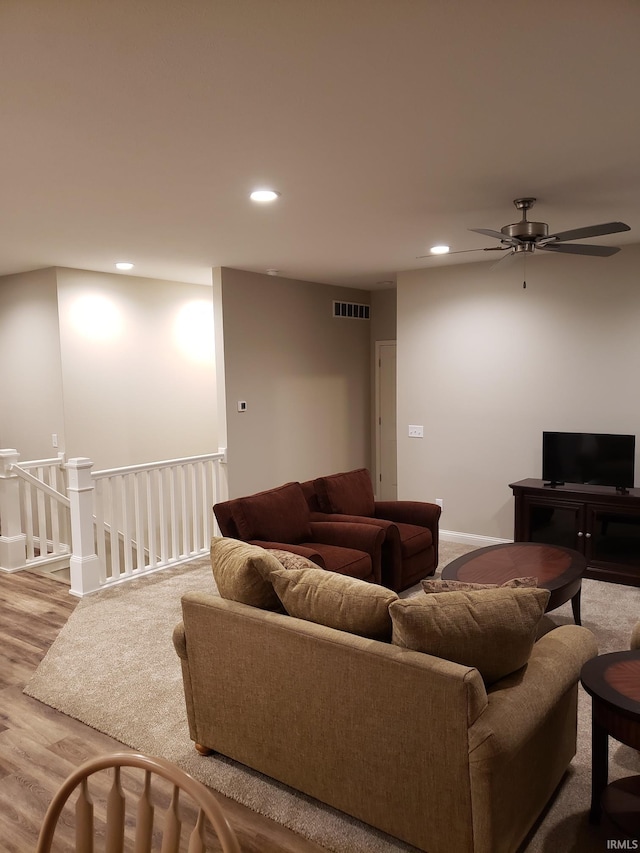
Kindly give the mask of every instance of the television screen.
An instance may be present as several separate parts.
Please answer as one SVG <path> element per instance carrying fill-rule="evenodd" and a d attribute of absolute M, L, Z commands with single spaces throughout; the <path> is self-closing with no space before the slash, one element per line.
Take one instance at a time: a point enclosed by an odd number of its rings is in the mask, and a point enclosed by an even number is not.
<path fill-rule="evenodd" d="M 612 486 L 620 489 L 634 487 L 635 435 L 627 435 L 557 432 L 543 432 L 543 479 L 558 484 L 566 482 L 595 485 Z"/>

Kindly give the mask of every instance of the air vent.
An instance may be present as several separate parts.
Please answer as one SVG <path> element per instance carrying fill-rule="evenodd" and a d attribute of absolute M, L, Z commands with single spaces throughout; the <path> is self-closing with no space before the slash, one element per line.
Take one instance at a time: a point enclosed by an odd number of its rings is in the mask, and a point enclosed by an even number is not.
<path fill-rule="evenodd" d="M 366 304 L 360 304 L 356 303 L 333 301 L 333 314 L 334 318 L 345 318 L 370 320 L 370 306 Z"/>

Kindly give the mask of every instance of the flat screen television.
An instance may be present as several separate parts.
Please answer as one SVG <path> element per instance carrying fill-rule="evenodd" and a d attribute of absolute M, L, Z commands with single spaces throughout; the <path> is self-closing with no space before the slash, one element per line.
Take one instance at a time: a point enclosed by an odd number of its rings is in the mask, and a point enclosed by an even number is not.
<path fill-rule="evenodd" d="M 542 465 L 542 478 L 551 485 L 570 483 L 610 486 L 622 491 L 634 486 L 635 435 L 603 434 L 563 432 L 543 432 Z"/>

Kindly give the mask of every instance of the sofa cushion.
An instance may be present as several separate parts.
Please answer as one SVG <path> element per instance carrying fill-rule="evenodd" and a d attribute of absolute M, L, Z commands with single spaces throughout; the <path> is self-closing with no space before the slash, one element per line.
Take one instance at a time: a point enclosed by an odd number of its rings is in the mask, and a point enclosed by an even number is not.
<path fill-rule="evenodd" d="M 398 598 L 395 593 L 383 587 L 360 580 L 331 572 L 310 569 L 288 570 L 283 569 L 272 572 L 271 578 L 274 588 L 288 614 L 295 617 L 368 638 L 388 641 L 391 636 L 391 619 L 388 606 Z"/>
<path fill-rule="evenodd" d="M 452 591 L 490 589 L 503 587 L 512 588 L 523 588 L 538 587 L 537 578 L 533 577 L 521 577 L 511 579 L 501 584 L 486 584 L 452 580 L 434 579 L 425 579 L 421 581 L 422 590 L 428 594 Z"/>
<path fill-rule="evenodd" d="M 488 686 L 527 664 L 536 637 L 537 629 L 550 595 L 548 590 L 536 588 L 509 588 L 499 587 L 494 589 L 455 591 L 444 594 L 419 595 L 408 599 L 399 599 L 389 605 L 393 625 L 392 642 L 397 645 L 477 668 Z"/>
<path fill-rule="evenodd" d="M 238 500 L 236 507 L 236 523 L 241 537 L 246 540 L 258 540 L 296 544 L 311 539 L 309 508 L 299 483 L 288 483 L 278 488 L 258 493 Z"/>
<path fill-rule="evenodd" d="M 281 603 L 268 578 L 272 571 L 283 569 L 276 557 L 263 548 L 233 539 L 224 537 L 214 537 L 211 541 L 210 551 L 212 571 L 221 597 L 266 610 L 281 610 Z"/>
<path fill-rule="evenodd" d="M 323 570 L 323 568 L 309 559 L 299 554 L 292 552 L 279 549 L 264 549 L 270 554 L 276 557 L 279 563 L 278 569 L 283 568 L 288 570 L 305 568 L 312 569 L 318 569 Z M 270 571 L 277 567 L 271 568 L 273 564 L 269 560 Z"/>
<path fill-rule="evenodd" d="M 363 468 L 319 478 L 314 481 L 321 508 L 325 512 L 360 516 L 373 517 L 375 512 L 375 499 L 370 475 L 367 469 Z"/>

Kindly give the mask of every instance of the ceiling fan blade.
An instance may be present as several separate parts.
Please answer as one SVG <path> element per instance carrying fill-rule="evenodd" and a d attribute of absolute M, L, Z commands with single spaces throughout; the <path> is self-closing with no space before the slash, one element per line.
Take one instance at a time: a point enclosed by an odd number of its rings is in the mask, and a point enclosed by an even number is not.
<path fill-rule="evenodd" d="M 505 235 L 501 232 L 489 229 L 467 229 L 471 231 L 498 239 L 510 245 L 515 246 L 520 242 L 517 238 L 513 238 Z"/>
<path fill-rule="evenodd" d="M 494 247 L 483 247 L 465 250 L 458 250 L 440 254 L 435 254 L 431 253 L 421 256 L 416 256 L 417 259 L 428 258 L 441 257 L 443 258 L 452 255 L 463 253 L 486 251 L 506 251 L 507 247 L 496 246 Z"/>
<path fill-rule="evenodd" d="M 542 250 L 547 250 L 558 253 L 565 253 L 581 255 L 607 257 L 615 254 L 620 251 L 620 247 L 613 247 L 596 245 L 578 244 L 559 244 L 552 243 L 536 247 Z"/>
<path fill-rule="evenodd" d="M 558 242 L 563 242 L 568 240 L 581 239 L 626 231 L 630 231 L 630 226 L 621 222 L 610 222 L 566 231 L 551 235 L 547 239 L 554 238 Z"/>

